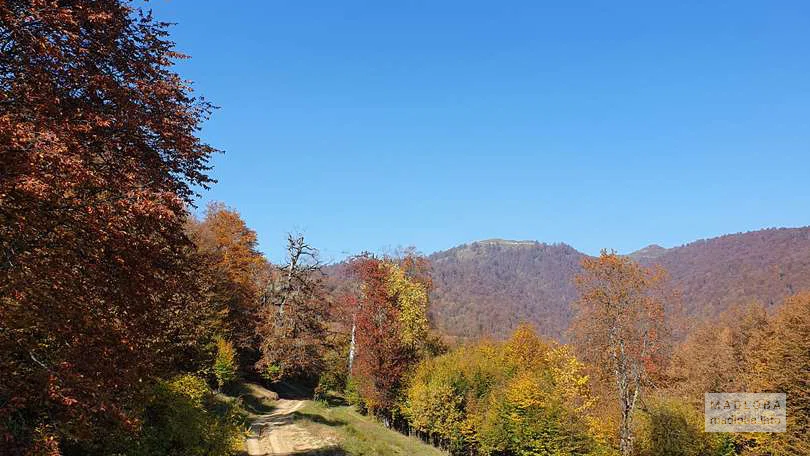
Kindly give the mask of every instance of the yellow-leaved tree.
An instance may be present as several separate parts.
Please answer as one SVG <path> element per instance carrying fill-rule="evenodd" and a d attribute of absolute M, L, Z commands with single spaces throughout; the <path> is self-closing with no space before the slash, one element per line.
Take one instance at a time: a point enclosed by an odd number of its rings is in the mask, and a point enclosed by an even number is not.
<path fill-rule="evenodd" d="M 404 268 L 392 262 L 386 263 L 388 270 L 388 274 L 386 278 L 386 288 L 389 297 L 397 302 L 399 311 L 398 316 L 400 328 L 400 338 L 406 346 L 415 347 L 425 341 L 428 330 L 428 320 L 427 316 L 428 304 L 428 288 L 426 284 L 408 277 Z"/>
<path fill-rule="evenodd" d="M 609 451 L 591 435 L 593 402 L 589 393 L 589 383 L 582 364 L 575 358 L 570 347 L 542 340 L 529 325 L 521 325 L 508 341 L 499 343 L 483 341 L 474 345 L 461 347 L 441 356 L 421 362 L 409 384 L 405 410 L 413 429 L 423 438 L 456 454 L 504 454 L 527 455 L 556 454 L 574 455 L 597 454 Z"/>

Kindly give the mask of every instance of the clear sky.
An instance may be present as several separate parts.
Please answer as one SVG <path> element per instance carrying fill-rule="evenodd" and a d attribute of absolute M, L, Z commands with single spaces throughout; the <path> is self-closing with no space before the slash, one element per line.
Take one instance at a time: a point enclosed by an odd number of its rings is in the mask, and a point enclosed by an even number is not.
<path fill-rule="evenodd" d="M 301 230 L 329 261 L 364 250 L 377 251 L 412 245 L 426 253 L 489 237 L 565 242 L 591 255 L 603 247 L 628 252 L 654 242 L 669 247 L 705 237 L 776 226 L 810 225 L 810 2 L 794 1 L 633 2 L 319 1 L 223 1 L 157 0 L 149 3 L 159 19 L 179 23 L 172 30 L 179 49 L 193 57 L 177 66 L 182 76 L 194 81 L 196 90 L 221 107 L 201 131 L 205 140 L 227 152 L 214 160 L 217 185 L 201 199 L 222 201 L 236 208 L 259 234 L 261 248 L 274 261 L 282 258 L 286 231 Z"/>

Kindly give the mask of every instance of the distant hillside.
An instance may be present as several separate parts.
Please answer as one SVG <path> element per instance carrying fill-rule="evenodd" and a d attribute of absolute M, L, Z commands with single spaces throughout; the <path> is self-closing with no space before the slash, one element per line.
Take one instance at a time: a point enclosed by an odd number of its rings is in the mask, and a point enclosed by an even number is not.
<path fill-rule="evenodd" d="M 573 278 L 579 270 L 583 254 L 565 244 L 550 245 L 531 241 L 488 240 L 461 246 L 431 255 L 435 287 L 431 318 L 443 331 L 460 336 L 489 335 L 504 337 L 522 320 L 530 321 L 549 337 L 561 338 L 572 317 L 571 304 L 576 297 Z M 669 271 L 674 285 L 682 291 L 684 303 L 690 314 L 697 316 L 711 316 L 735 303 L 757 300 L 769 306 L 800 289 L 810 289 L 810 228 L 770 229 L 697 241 L 680 247 L 668 249 L 653 245 L 628 255 L 643 264 L 660 264 Z"/>
<path fill-rule="evenodd" d="M 657 259 L 667 253 L 668 249 L 667 249 L 655 244 L 653 244 L 646 247 L 627 255 L 634 260 L 638 262 L 644 262 Z"/>
<path fill-rule="evenodd" d="M 810 227 L 786 229 L 771 229 L 728 235 L 706 240 L 699 240 L 680 247 L 669 249 L 657 258 L 646 258 L 639 260 L 642 264 L 659 264 L 668 270 L 674 283 L 682 293 L 686 307 L 694 315 L 713 315 L 735 303 L 756 300 L 768 306 L 776 304 L 785 297 L 801 289 L 810 289 Z"/>
<path fill-rule="evenodd" d="M 565 244 L 551 245 L 529 241 L 488 240 L 461 246 L 431 255 L 435 288 L 431 317 L 440 329 L 454 335 L 465 336 L 492 335 L 498 337 L 506 336 L 523 320 L 535 323 L 542 332 L 553 337 L 560 337 L 566 329 L 571 316 L 570 303 L 577 295 L 571 280 L 578 270 L 583 254 Z"/>

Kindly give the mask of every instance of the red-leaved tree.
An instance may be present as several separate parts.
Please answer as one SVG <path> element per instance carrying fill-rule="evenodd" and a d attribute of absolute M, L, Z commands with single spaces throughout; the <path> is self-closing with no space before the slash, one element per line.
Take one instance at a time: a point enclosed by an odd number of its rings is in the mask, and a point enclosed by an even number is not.
<path fill-rule="evenodd" d="M 345 299 L 352 326 L 352 345 L 350 349 L 350 374 L 356 383 L 365 404 L 371 412 L 380 416 L 387 423 L 399 417 L 395 406 L 405 372 L 420 358 L 427 340 L 427 298 L 430 286 L 426 259 L 410 254 L 397 261 L 364 256 L 353 259 L 350 267 L 359 284 L 359 295 Z"/>
<path fill-rule="evenodd" d="M 195 186 L 208 186 L 207 163 L 214 150 L 199 139 L 196 133 L 212 106 L 192 96 L 188 85 L 171 70 L 172 61 L 181 57 L 167 38 L 167 26 L 122 0 L 9 0 L 0 2 L 0 366 L 0 453 L 12 455 L 28 452 L 56 453 L 60 445 L 92 437 L 95 429 L 108 429 L 116 423 L 134 424 L 132 413 L 141 382 L 168 369 L 174 355 L 194 344 L 193 313 L 187 311 L 194 293 L 188 258 L 190 246 L 182 228 Z"/>

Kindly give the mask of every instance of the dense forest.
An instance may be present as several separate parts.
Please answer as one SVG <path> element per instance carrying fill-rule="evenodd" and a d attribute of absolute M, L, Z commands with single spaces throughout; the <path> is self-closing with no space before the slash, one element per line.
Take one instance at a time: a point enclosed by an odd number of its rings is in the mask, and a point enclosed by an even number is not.
<path fill-rule="evenodd" d="M 465 245 L 430 255 L 436 285 L 433 296 L 434 302 L 431 311 L 435 322 L 445 332 L 459 336 L 487 336 L 506 337 L 523 321 L 531 322 L 545 335 L 558 339 L 563 339 L 572 315 L 571 303 L 577 298 L 573 278 L 580 269 L 584 255 L 566 244 L 551 245 L 533 242 L 490 240 Z"/>
<path fill-rule="evenodd" d="M 112 0 L 63 2 L 10 0 L 0 4 L 0 363 L 0 454 L 14 456 L 97 455 L 234 455 L 242 453 L 252 405 L 238 391 L 244 379 L 274 389 L 298 387 L 326 407 L 345 402 L 390 430 L 410 435 L 453 455 L 677 455 L 704 456 L 810 454 L 810 301 L 808 277 L 808 229 L 774 230 L 723 237 L 633 258 L 606 251 L 590 258 L 565 245 L 496 241 L 476 243 L 426 257 L 412 248 L 393 255 L 360 254 L 325 269 L 316 250 L 302 235 L 290 234 L 286 245 L 270 246 L 286 259 L 274 264 L 258 249 L 257 235 L 235 208 L 219 202 L 196 208 L 200 196 L 212 183 L 210 161 L 217 150 L 200 139 L 199 132 L 214 106 L 196 95 L 171 67 L 179 58 L 165 24 L 130 3 Z M 786 433 L 706 433 L 701 425 L 704 392 L 785 391 L 790 405 Z M 682 329 L 676 309 L 690 316 L 711 316 Z M 331 454 L 372 454 L 338 446 Z"/>
<path fill-rule="evenodd" d="M 566 340 L 566 331 L 573 315 L 572 303 L 577 298 L 572 279 L 580 270 L 580 262 L 586 255 L 565 244 L 550 245 L 536 242 L 490 240 L 472 243 L 430 255 L 436 285 L 433 296 L 434 304 L 431 310 L 437 325 L 449 334 L 464 337 L 487 335 L 505 337 L 523 321 L 530 321 L 544 334 L 558 340 Z M 657 246 L 651 246 L 627 255 L 645 266 L 661 265 L 668 271 L 672 284 L 681 293 L 684 315 L 695 318 L 716 316 L 737 303 L 759 302 L 769 309 L 797 291 L 810 288 L 810 227 L 786 229 L 771 229 L 722 236 L 667 249 Z"/>

